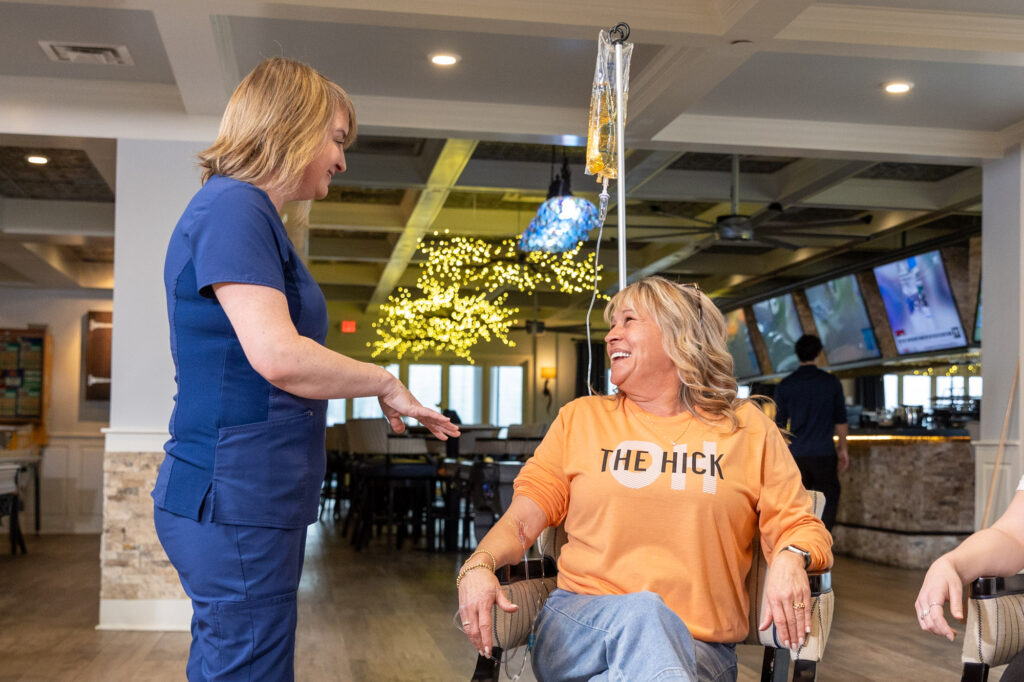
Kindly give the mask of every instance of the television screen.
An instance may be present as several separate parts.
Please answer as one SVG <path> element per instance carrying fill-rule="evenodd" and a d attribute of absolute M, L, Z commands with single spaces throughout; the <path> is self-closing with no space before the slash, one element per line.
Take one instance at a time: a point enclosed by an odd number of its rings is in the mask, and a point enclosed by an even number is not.
<path fill-rule="evenodd" d="M 775 373 L 793 371 L 799 364 L 794 347 L 795 343 L 804 333 L 791 294 L 785 294 L 752 305 L 759 330 L 764 340 Z"/>
<path fill-rule="evenodd" d="M 736 377 L 750 377 L 760 375 L 760 370 L 750 337 L 744 314 L 742 309 L 737 309 L 724 314 L 727 326 L 727 347 L 734 360 L 734 373 Z"/>
<path fill-rule="evenodd" d="M 819 285 L 807 288 L 805 293 L 830 365 L 880 357 L 880 351 L 861 296 L 856 276 L 851 274 Z"/>
<path fill-rule="evenodd" d="M 965 335 L 939 251 L 932 251 L 873 268 L 887 314 L 898 353 L 905 354 L 962 347 L 966 345 Z"/>
<path fill-rule="evenodd" d="M 978 298 L 973 336 L 973 340 L 976 344 L 981 342 L 982 311 L 982 292 L 980 282 L 979 285 Z"/>

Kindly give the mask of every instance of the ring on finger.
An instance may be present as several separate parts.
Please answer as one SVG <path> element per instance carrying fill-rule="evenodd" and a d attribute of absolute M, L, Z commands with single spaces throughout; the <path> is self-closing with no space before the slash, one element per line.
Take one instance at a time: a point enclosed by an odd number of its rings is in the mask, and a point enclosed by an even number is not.
<path fill-rule="evenodd" d="M 461 625 L 464 627 L 470 625 L 470 623 L 469 621 L 466 621 L 461 623 Z"/>
<path fill-rule="evenodd" d="M 800 609 L 804 609 L 806 605 L 805 602 L 801 601 L 794 601 L 793 604 L 793 608 L 798 610 Z"/>

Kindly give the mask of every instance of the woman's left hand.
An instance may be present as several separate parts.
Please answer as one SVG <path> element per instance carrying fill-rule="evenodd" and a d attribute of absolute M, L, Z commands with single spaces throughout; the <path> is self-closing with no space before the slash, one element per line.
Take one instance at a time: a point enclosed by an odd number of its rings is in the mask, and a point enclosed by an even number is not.
<path fill-rule="evenodd" d="M 765 585 L 766 607 L 763 619 L 759 626 L 759 630 L 765 630 L 774 622 L 778 638 L 785 646 L 795 651 L 803 644 L 811 625 L 810 611 L 811 599 L 809 582 L 804 565 L 804 560 L 799 554 L 788 551 L 781 551 L 776 557 L 771 566 Z"/>
<path fill-rule="evenodd" d="M 380 395 L 378 399 L 381 407 L 393 430 L 397 433 L 402 433 L 405 429 L 405 425 L 401 418 L 404 414 L 417 420 L 435 436 L 441 440 L 446 440 L 450 437 L 458 437 L 460 432 L 458 426 L 451 422 L 450 418 L 422 405 L 403 384 L 396 379 L 388 391 Z"/>

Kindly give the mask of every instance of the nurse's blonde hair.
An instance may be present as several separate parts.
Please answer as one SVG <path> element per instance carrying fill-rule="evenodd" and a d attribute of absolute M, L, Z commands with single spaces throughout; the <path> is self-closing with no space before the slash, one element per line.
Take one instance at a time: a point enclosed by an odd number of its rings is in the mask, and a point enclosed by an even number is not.
<path fill-rule="evenodd" d="M 659 276 L 651 276 L 630 284 L 615 295 L 606 306 L 604 316 L 609 325 L 615 311 L 627 306 L 649 316 L 662 335 L 663 348 L 674 364 L 681 384 L 679 397 L 682 407 L 706 423 L 727 420 L 733 432 L 740 424 L 735 410 L 746 400 L 737 398 L 737 383 L 733 375 L 735 363 L 727 349 L 727 332 L 724 317 L 712 301 L 694 284 L 680 284 Z"/>
<path fill-rule="evenodd" d="M 349 128 L 343 147 L 348 148 L 356 138 L 357 126 L 354 108 L 348 95 L 342 88 L 305 63 L 275 56 L 262 62 L 242 80 L 231 97 L 223 115 L 218 136 L 213 145 L 198 155 L 203 184 L 216 173 L 287 195 L 292 194 L 300 184 L 304 171 L 328 141 L 329 130 L 339 107 L 348 114 Z"/>

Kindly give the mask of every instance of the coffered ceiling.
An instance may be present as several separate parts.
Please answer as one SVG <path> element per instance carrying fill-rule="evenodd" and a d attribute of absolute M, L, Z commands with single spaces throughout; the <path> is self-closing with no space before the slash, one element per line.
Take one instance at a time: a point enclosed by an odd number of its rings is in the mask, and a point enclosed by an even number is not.
<path fill-rule="evenodd" d="M 980 232 L 981 165 L 1024 139 L 1024 5 L 1016 0 L 847 0 L 834 3 L 805 0 L 464 1 L 242 0 L 68 0 L 0 3 L 0 287 L 104 288 L 110 286 L 118 138 L 211 141 L 231 89 L 260 59 L 277 54 L 308 61 L 351 93 L 359 116 L 360 136 L 326 200 L 313 205 L 310 218 L 309 264 L 328 297 L 371 311 L 393 288 L 416 280 L 415 240 L 436 230 L 500 240 L 523 231 L 544 196 L 555 159 L 569 158 L 575 193 L 595 199 L 597 186 L 583 172 L 583 150 L 598 31 L 625 20 L 635 46 L 631 72 L 625 185 L 629 277 L 656 272 L 699 282 L 728 308 L 809 279 L 821 279 L 912 247 L 960 242 Z M 52 62 L 39 41 L 125 48 L 132 65 Z M 754 217 L 761 242 L 723 239 L 706 225 L 731 212 L 732 156 L 739 155 L 738 213 Z M 562 295 L 544 294 L 521 303 L 556 323 L 578 319 L 586 305 Z M 606 290 L 616 286 L 615 213 L 611 211 L 601 246 Z M 914 82 L 902 99 L 885 94 L 880 85 L 896 77 Z M 426 60 L 437 51 L 454 51 L 462 60 L 444 71 Z M 48 149 L 49 166 L 28 167 L 24 156 Z"/>

